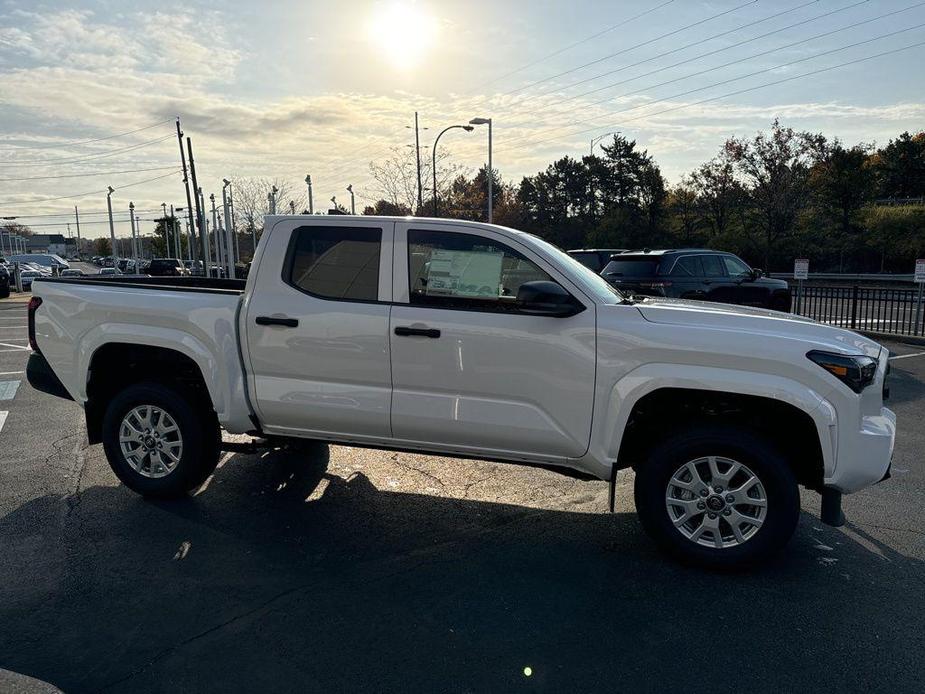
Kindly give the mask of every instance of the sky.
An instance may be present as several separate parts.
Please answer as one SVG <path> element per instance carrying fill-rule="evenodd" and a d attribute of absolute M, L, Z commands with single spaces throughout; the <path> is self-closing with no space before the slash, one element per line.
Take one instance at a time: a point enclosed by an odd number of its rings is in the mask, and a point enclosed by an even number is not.
<path fill-rule="evenodd" d="M 185 206 L 174 118 L 193 141 L 200 186 L 220 197 L 223 177 L 276 176 L 301 190 L 306 173 L 313 178 L 316 207 L 324 209 L 331 195 L 348 205 L 347 184 L 356 190 L 358 209 L 380 197 L 368 165 L 414 142 L 414 111 L 420 113 L 421 147 L 429 147 L 440 129 L 476 117 L 493 118 L 493 163 L 503 178 L 516 182 L 566 155 L 580 157 L 589 151 L 592 139 L 617 130 L 651 152 L 671 184 L 716 153 L 728 136 L 751 136 L 778 118 L 786 125 L 856 142 L 883 144 L 903 131 L 925 129 L 925 44 L 925 2 L 913 0 L 569 0 L 429 0 L 256 2 L 27 2 L 0 0 L 0 217 L 15 216 L 39 233 L 66 233 L 67 213 L 79 206 L 83 237 L 107 235 L 105 190 L 112 185 L 118 236 L 128 236 L 127 209 L 132 200 L 148 228 L 161 203 Z M 449 160 L 473 172 L 487 160 L 487 129 L 482 125 L 471 132 L 451 131 L 440 140 Z"/>

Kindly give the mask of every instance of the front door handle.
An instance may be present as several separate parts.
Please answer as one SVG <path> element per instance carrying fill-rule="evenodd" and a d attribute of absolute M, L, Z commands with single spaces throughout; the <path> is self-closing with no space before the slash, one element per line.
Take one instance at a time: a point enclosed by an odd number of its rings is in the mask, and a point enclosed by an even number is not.
<path fill-rule="evenodd" d="M 424 328 L 415 328 L 404 326 L 399 326 L 394 329 L 395 336 L 421 336 L 433 339 L 439 338 L 441 334 L 440 329 Z"/>
<path fill-rule="evenodd" d="M 275 325 L 293 328 L 298 326 L 299 322 L 297 319 L 287 317 L 257 316 L 255 320 L 257 325 L 270 326 Z"/>

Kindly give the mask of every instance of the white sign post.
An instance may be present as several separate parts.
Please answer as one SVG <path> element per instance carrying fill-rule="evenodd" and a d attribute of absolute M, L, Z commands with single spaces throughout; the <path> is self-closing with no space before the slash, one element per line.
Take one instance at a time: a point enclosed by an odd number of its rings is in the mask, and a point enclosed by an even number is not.
<path fill-rule="evenodd" d="M 923 298 L 923 287 L 925 287 L 925 259 L 917 259 L 915 265 L 914 280 L 918 285 L 918 291 L 916 304 L 915 325 L 914 334 L 918 335 L 924 332 L 920 327 Z"/>
<path fill-rule="evenodd" d="M 796 308 L 796 313 L 800 314 L 802 307 L 803 281 L 808 279 L 809 267 L 809 259 L 803 258 L 797 258 L 794 262 L 794 279 L 798 281 Z"/>

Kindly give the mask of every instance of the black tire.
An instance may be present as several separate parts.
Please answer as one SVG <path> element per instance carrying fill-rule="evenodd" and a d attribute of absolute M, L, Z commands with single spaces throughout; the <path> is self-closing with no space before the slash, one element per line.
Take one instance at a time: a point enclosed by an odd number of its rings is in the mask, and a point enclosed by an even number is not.
<path fill-rule="evenodd" d="M 743 568 L 763 562 L 783 548 L 795 531 L 800 511 L 800 499 L 798 485 L 786 459 L 766 440 L 745 430 L 728 427 L 701 427 L 679 432 L 656 447 L 651 453 L 647 462 L 640 464 L 636 473 L 634 496 L 638 515 L 644 528 L 662 549 L 683 562 L 711 569 L 728 569 Z M 763 522 L 755 531 L 754 525 L 746 522 L 738 526 L 741 533 L 752 533 L 738 544 L 723 547 L 705 546 L 688 537 L 674 525 L 666 498 L 673 475 L 684 465 L 707 456 L 720 456 L 740 463 L 749 471 L 758 479 L 767 494 Z M 731 524 L 724 519 L 727 509 L 734 520 L 738 511 L 756 515 L 762 513 L 756 507 L 740 504 L 725 506 L 713 516 L 720 529 L 720 535 L 735 541 Z M 713 497 L 725 495 L 715 493 L 712 479 L 706 480 L 710 482 L 704 503 L 720 503 Z M 708 463 L 700 463 L 701 479 L 710 476 Z M 730 488 L 723 492 L 734 491 L 741 476 L 729 479 Z M 710 530 L 708 537 L 701 537 L 701 541 L 713 543 L 717 536 Z M 695 516 L 685 528 L 688 533 L 698 525 Z M 732 466 L 719 462 L 724 472 L 732 471 Z M 680 516 L 683 511 L 673 506 L 673 512 Z M 699 503 L 700 493 L 690 495 Z M 702 517 L 706 520 L 708 507 Z"/>
<path fill-rule="evenodd" d="M 141 382 L 129 386 L 112 399 L 103 417 L 102 436 L 105 453 L 112 469 L 122 483 L 137 493 L 151 497 L 174 497 L 181 496 L 201 485 L 216 467 L 220 453 L 220 430 L 216 417 L 209 404 L 181 386 L 168 386 L 151 382 Z M 182 449 L 175 467 L 166 475 L 159 477 L 146 476 L 132 467 L 123 453 L 119 442 L 120 428 L 124 417 L 135 408 L 143 405 L 153 405 L 169 415 L 177 425 L 182 441 Z"/>
<path fill-rule="evenodd" d="M 772 310 L 778 311 L 786 313 L 790 313 L 792 308 L 792 298 L 788 295 L 776 295 L 771 297 L 769 304 L 769 308 Z"/>

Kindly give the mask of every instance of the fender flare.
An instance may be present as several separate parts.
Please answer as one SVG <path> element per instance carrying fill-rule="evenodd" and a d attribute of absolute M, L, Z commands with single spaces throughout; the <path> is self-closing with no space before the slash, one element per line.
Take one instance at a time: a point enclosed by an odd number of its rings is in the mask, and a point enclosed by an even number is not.
<path fill-rule="evenodd" d="M 618 459 L 620 445 L 631 413 L 638 402 L 645 396 L 657 390 L 669 388 L 719 392 L 761 397 L 790 405 L 808 415 L 814 422 L 822 451 L 824 472 L 827 478 L 834 472 L 837 453 L 837 417 L 835 407 L 819 393 L 792 379 L 779 376 L 715 367 L 651 363 L 633 370 L 616 382 L 608 396 L 606 414 L 602 419 L 606 428 L 602 438 L 609 458 L 614 461 Z"/>
<path fill-rule="evenodd" d="M 177 352 L 191 359 L 200 370 L 214 408 L 220 420 L 226 412 L 230 395 L 227 378 L 218 358 L 199 340 L 188 332 L 171 328 L 133 324 L 106 323 L 94 327 L 81 338 L 77 351 L 77 373 L 83 375 L 78 384 L 79 391 L 77 395 L 80 402 L 86 403 L 90 364 L 97 351 L 106 345 L 115 343 L 136 345 L 144 347 L 157 347 Z"/>

